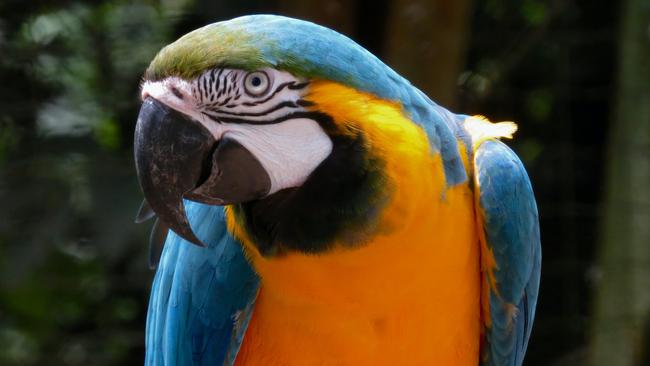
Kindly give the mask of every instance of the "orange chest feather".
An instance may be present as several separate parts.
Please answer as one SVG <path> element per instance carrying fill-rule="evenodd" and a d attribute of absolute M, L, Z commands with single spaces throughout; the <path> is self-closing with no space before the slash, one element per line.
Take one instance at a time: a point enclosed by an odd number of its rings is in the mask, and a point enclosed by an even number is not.
<path fill-rule="evenodd" d="M 460 186 L 446 191 L 444 199 L 437 197 L 421 197 L 424 202 L 439 202 L 422 206 L 415 219 L 386 235 L 378 235 L 376 239 L 360 248 L 314 256 L 295 254 L 276 259 L 253 260 L 263 282 L 251 322 L 238 359 L 237 365 L 310 365 L 321 364 L 354 365 L 434 364 L 447 365 L 478 365 L 480 310 L 479 255 L 471 194 L 467 187 Z"/>

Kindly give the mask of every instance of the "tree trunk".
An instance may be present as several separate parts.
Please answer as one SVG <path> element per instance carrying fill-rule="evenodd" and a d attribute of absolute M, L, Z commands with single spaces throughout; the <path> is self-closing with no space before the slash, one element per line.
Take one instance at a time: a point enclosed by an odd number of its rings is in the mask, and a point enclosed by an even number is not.
<path fill-rule="evenodd" d="M 650 312 L 650 45 L 648 29 L 650 22 L 650 0 L 626 0 L 623 4 L 621 22 L 618 81 L 616 107 L 610 133 L 608 151 L 607 182 L 599 257 L 601 278 L 596 296 L 591 351 L 592 365 L 647 365 L 643 349 L 647 343 L 643 338 L 648 336 L 647 328 Z"/>
<path fill-rule="evenodd" d="M 326 1 L 318 0 L 286 0 L 276 1 L 276 6 L 279 13 L 285 15 L 311 21 L 316 23 L 333 29 L 344 34 L 351 36 L 355 30 L 356 1 L 336 0 L 330 0 Z"/>
<path fill-rule="evenodd" d="M 444 0 L 391 0 L 388 14 L 386 54 L 388 64 L 422 90 L 436 102 L 447 107 L 452 107 L 456 104 L 457 90 L 457 78 L 463 67 L 470 12 L 469 0 L 448 1 Z"/>

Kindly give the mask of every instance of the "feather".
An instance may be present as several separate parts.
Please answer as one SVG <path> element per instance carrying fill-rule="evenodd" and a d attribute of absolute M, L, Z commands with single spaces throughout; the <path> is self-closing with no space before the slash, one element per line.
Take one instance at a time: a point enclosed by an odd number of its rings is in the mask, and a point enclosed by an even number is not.
<path fill-rule="evenodd" d="M 202 248 L 185 241 L 172 231 L 168 233 L 152 289 L 147 320 L 145 364 L 150 366 L 201 365 L 218 365 L 231 364 L 245 332 L 259 286 L 259 279 L 245 258 L 241 246 L 226 230 L 223 207 L 206 205 L 185 201 L 186 210 L 194 231 L 208 247 Z"/>
<path fill-rule="evenodd" d="M 479 145 L 474 158 L 475 184 L 478 189 L 477 206 L 481 242 L 484 283 L 483 287 L 485 326 L 485 338 L 483 344 L 482 364 L 488 366 L 518 366 L 522 364 L 531 333 L 538 293 L 541 267 L 541 251 L 538 214 L 532 189 L 526 171 L 517 156 L 505 145 L 499 141 L 488 139 Z M 505 133 L 498 126 L 494 131 L 499 134 Z"/>
<path fill-rule="evenodd" d="M 149 253 L 148 260 L 149 268 L 153 270 L 157 268 L 165 241 L 167 237 L 169 230 L 168 226 L 158 219 L 156 219 L 151 231 L 149 239 Z"/>

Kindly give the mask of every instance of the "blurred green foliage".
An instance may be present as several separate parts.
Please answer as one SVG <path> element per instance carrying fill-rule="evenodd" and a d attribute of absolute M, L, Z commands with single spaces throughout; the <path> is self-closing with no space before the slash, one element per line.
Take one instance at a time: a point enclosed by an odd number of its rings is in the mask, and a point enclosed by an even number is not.
<path fill-rule="evenodd" d="M 12 56 L 0 58 L 0 77 L 5 85 L 0 90 L 0 199 L 3 204 L 0 223 L 0 342 L 0 365 L 60 364 L 73 365 L 108 365 L 141 363 L 143 351 L 143 329 L 149 278 L 144 252 L 146 228 L 135 228 L 130 215 L 137 209 L 138 193 L 131 160 L 132 127 L 137 113 L 139 79 L 151 58 L 170 39 L 177 17 L 187 5 L 187 1 L 140 1 L 58 2 L 34 2 L 30 8 L 19 2 L 0 3 L 0 54 Z"/>

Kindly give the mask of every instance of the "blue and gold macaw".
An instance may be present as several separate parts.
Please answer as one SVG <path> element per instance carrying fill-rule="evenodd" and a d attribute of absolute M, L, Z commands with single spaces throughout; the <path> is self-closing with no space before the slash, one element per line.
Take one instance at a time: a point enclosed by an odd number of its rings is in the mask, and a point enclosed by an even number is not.
<path fill-rule="evenodd" d="M 253 15 L 213 24 L 191 32 L 161 50 L 147 69 L 142 86 L 142 105 L 135 133 L 135 158 L 138 175 L 146 200 L 137 221 L 157 215 L 153 239 L 165 242 L 151 293 L 146 332 L 146 365 L 521 365 L 532 329 L 539 284 L 541 254 L 537 210 L 529 179 L 518 157 L 498 139 L 511 136 L 517 127 L 511 122 L 491 123 L 481 116 L 456 115 L 439 106 L 378 59 L 344 35 L 308 22 L 272 15 Z"/>

